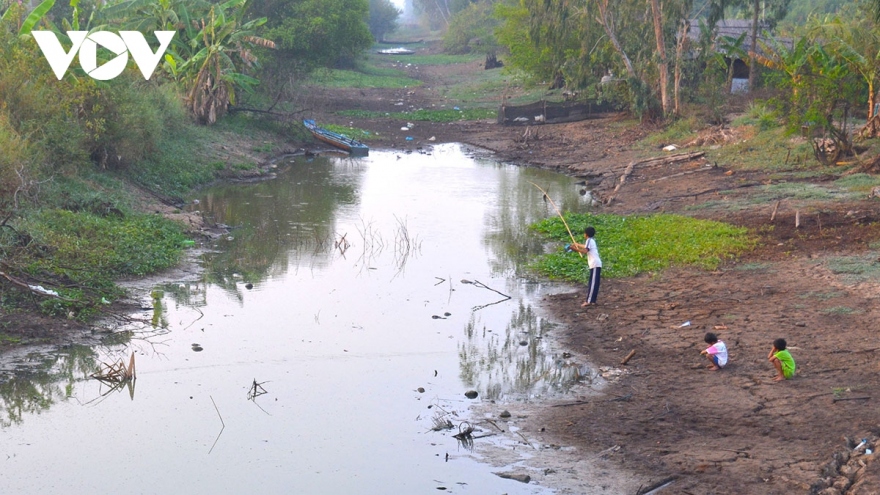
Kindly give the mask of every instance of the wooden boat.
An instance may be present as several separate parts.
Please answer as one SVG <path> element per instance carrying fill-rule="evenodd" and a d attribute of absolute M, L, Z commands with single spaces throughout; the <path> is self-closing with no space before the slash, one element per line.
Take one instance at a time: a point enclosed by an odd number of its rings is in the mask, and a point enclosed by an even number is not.
<path fill-rule="evenodd" d="M 366 144 L 348 137 L 317 126 L 314 120 L 307 119 L 303 121 L 304 126 L 310 131 L 315 138 L 333 146 L 344 150 L 348 152 L 353 156 L 367 156 L 369 152 L 369 148 Z"/>

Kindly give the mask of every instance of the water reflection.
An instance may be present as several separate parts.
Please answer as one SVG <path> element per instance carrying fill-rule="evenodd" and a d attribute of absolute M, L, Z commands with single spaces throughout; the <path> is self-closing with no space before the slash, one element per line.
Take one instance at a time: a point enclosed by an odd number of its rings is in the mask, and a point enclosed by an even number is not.
<path fill-rule="evenodd" d="M 21 423 L 26 416 L 40 413 L 71 396 L 75 383 L 84 379 L 97 368 L 97 353 L 89 346 L 72 345 L 56 351 L 43 353 L 31 353 L 17 361 L 17 369 L 3 371 L 0 377 L 0 426 L 5 427 Z"/>
<path fill-rule="evenodd" d="M 228 184 L 214 188 L 201 198 L 197 207 L 209 221 L 233 227 L 231 232 L 219 238 L 216 251 L 206 257 L 206 282 L 222 287 L 241 298 L 238 285 L 241 279 L 256 283 L 270 277 L 280 277 L 291 267 L 298 267 L 304 259 L 311 266 L 325 266 L 335 251 L 334 242 L 337 238 L 336 215 L 341 205 L 351 205 L 356 201 L 360 175 L 358 162 L 328 157 L 307 158 L 298 156 L 285 162 L 278 168 L 282 179 L 250 184 Z"/>
<path fill-rule="evenodd" d="M 459 344 L 460 376 L 463 381 L 472 385 L 486 399 L 497 400 L 511 394 L 532 397 L 567 391 L 580 380 L 590 378 L 582 367 L 559 354 L 555 354 L 544 345 L 543 338 L 557 326 L 536 315 L 532 307 L 521 302 L 503 331 L 496 330 L 478 322 L 476 314 L 472 315 L 464 331 L 466 339 Z"/>

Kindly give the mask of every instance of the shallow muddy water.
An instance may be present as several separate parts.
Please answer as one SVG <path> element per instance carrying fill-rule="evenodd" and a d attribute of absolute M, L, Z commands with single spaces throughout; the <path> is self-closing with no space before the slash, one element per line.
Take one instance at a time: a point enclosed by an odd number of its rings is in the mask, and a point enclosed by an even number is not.
<path fill-rule="evenodd" d="M 549 488 L 501 478 L 492 473 L 511 470 L 511 466 L 492 466 L 453 438 L 476 402 L 534 400 L 565 392 L 585 369 L 563 357 L 552 341 L 553 324 L 541 314 L 537 300 L 553 286 L 528 278 L 524 263 L 547 247 L 526 229 L 527 224 L 556 213 L 532 182 L 547 190 L 561 210 L 587 211 L 589 199 L 571 177 L 477 158 L 458 145 L 443 145 L 421 154 L 374 150 L 368 158 L 299 157 L 278 163 L 278 178 L 266 182 L 220 186 L 204 192 L 193 206 L 215 221 L 230 227 L 201 259 L 203 271 L 195 278 L 156 285 L 138 317 L 150 323 L 107 336 L 100 346 L 78 346 L 32 353 L 5 367 L 0 385 L 0 444 L 4 458 L 3 493 L 285 493 L 308 494 L 403 493 L 550 494 Z M 115 390 L 88 376 L 101 364 L 127 359 L 136 354 L 136 385 Z M 475 400 L 464 397 L 469 389 L 479 392 Z"/>

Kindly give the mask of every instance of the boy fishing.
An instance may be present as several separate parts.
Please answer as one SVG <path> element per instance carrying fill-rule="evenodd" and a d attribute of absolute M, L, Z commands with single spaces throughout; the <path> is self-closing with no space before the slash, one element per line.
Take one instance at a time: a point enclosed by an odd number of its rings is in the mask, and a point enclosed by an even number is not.
<path fill-rule="evenodd" d="M 584 229 L 585 244 L 573 243 L 569 245 L 570 249 L 586 255 L 588 264 L 589 274 L 586 297 L 580 307 L 585 307 L 591 305 L 595 305 L 597 300 L 600 282 L 602 263 L 599 254 L 598 247 L 594 238 L 596 232 L 593 226 L 589 226 Z"/>

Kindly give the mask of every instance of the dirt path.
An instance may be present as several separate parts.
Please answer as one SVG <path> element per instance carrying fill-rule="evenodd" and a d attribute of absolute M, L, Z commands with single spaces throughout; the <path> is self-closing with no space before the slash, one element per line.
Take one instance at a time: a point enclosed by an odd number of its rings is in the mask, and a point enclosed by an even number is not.
<path fill-rule="evenodd" d="M 599 306 L 582 311 L 580 289 L 546 298 L 545 308 L 565 326 L 558 337 L 569 351 L 598 366 L 623 371 L 599 396 L 572 397 L 566 407 L 541 406 L 536 413 L 523 416 L 520 433 L 538 443 L 576 446 L 574 457 L 592 458 L 600 453 L 604 464 L 636 473 L 640 480 L 676 479 L 663 493 L 749 495 L 815 493 L 880 494 L 880 464 L 872 462 L 874 456 L 841 454 L 855 446 L 846 439 L 876 438 L 880 433 L 876 402 L 880 399 L 880 345 L 876 338 L 880 289 L 876 279 L 831 271 L 829 263 L 842 257 L 876 256 L 880 211 L 876 201 L 802 205 L 754 203 L 744 209 L 724 208 L 730 195 L 747 196 L 772 180 L 769 174 L 728 169 L 724 164 L 698 159 L 675 164 L 637 167 L 618 189 L 626 165 L 645 156 L 629 146 L 651 130 L 620 124 L 617 116 L 594 120 L 534 127 L 526 137 L 524 128 L 498 126 L 491 121 L 444 124 L 418 123 L 409 131 L 400 131 L 400 122 L 383 119 L 359 120 L 352 125 L 380 133 L 379 147 L 415 148 L 437 142 L 462 142 L 492 150 L 499 160 L 545 168 L 584 178 L 595 195 L 606 203 L 602 211 L 624 214 L 666 211 L 720 220 L 747 227 L 762 238 L 759 249 L 711 273 L 688 269 L 673 269 L 657 275 L 604 281 Z M 332 112 L 340 107 L 390 111 L 428 106 L 439 101 L 440 82 L 480 68 L 465 66 L 442 66 L 412 74 L 427 82 L 416 90 L 334 92 L 325 105 L 327 122 L 348 124 Z M 786 338 L 799 367 L 795 379 L 777 384 L 767 356 L 774 338 Z M 730 349 L 730 365 L 722 371 L 708 371 L 700 353 L 706 331 L 715 331 Z M 605 485 L 612 492 L 633 493 L 634 482 Z M 633 349 L 636 355 L 624 366 L 619 362 Z M 585 485 L 563 493 L 587 493 Z"/>

